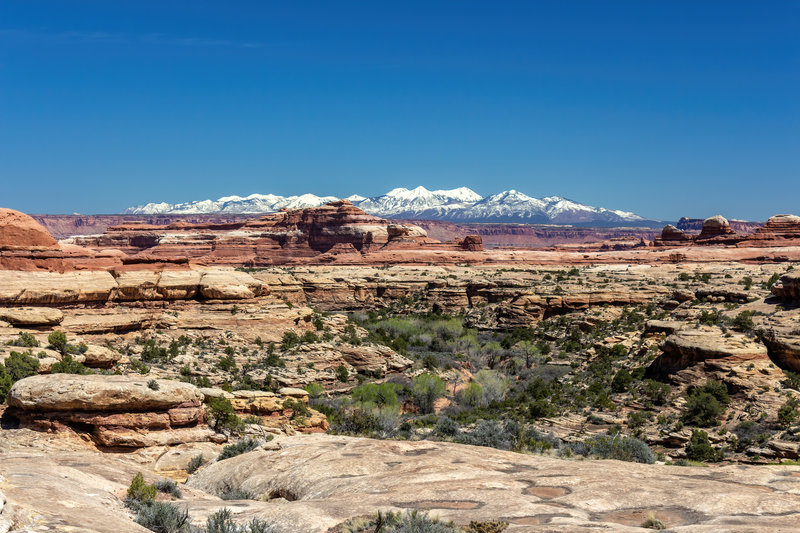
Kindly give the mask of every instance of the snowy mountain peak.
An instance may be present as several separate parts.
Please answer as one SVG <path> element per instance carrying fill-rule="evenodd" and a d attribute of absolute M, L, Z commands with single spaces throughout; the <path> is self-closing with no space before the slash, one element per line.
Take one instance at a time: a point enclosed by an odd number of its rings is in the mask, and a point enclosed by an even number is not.
<path fill-rule="evenodd" d="M 412 189 L 396 188 L 381 196 L 367 197 L 355 194 L 345 198 L 356 206 L 373 215 L 390 218 L 450 220 L 457 221 L 586 224 L 596 223 L 605 224 L 640 222 L 650 222 L 640 216 L 630 212 L 590 206 L 556 196 L 551 196 L 537 199 L 513 189 L 483 197 L 465 186 L 448 190 L 429 190 L 421 185 Z M 321 196 L 307 193 L 301 195 L 284 197 L 272 194 L 252 194 L 248 196 L 226 196 L 215 201 L 208 200 L 171 204 L 163 202 L 131 207 L 122 212 L 126 214 L 240 213 L 244 214 L 274 212 L 283 208 L 296 209 L 319 206 L 338 198 L 331 196 Z"/>

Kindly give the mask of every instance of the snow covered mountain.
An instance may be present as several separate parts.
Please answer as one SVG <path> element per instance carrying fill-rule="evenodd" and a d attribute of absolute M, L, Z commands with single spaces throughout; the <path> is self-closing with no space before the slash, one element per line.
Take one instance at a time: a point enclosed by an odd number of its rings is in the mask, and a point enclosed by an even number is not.
<path fill-rule="evenodd" d="M 652 222 L 634 213 L 591 206 L 554 196 L 537 199 L 514 190 L 510 190 L 484 197 L 465 187 L 448 190 L 429 190 L 421 186 L 412 189 L 396 188 L 381 196 L 371 197 L 353 195 L 345 198 L 370 214 L 387 218 L 448 220 L 468 222 L 507 222 L 553 224 L 610 224 L 631 223 L 644 224 Z M 174 204 L 164 203 L 151 203 L 125 209 L 122 214 L 145 214 L 234 213 L 244 214 L 273 212 L 284 208 L 293 209 L 319 206 L 338 198 L 308 194 L 286 197 L 270 194 L 253 194 L 247 197 L 233 196 L 224 197 L 215 201 L 205 200 Z"/>

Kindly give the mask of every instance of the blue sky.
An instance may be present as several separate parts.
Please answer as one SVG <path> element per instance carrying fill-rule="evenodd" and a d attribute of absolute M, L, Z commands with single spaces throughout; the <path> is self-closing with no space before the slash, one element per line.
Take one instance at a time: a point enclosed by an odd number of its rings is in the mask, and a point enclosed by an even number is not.
<path fill-rule="evenodd" d="M 763 219 L 777 212 L 800 212 L 800 1 L 510 1 L 272 2 L 0 0 L 0 205 L 34 213 L 109 213 L 150 201 L 181 201 L 251 193 L 381 194 L 397 186 L 439 188 L 469 186 L 483 195 L 513 188 L 534 196 L 556 195 L 665 220 L 721 213 L 734 218 Z"/>

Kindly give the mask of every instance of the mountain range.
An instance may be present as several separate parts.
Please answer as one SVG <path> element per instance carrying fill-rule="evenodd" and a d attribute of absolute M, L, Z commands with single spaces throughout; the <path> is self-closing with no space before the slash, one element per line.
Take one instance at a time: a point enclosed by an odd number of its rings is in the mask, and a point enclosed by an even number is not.
<path fill-rule="evenodd" d="M 420 186 L 413 189 L 396 188 L 381 196 L 369 197 L 354 195 L 344 198 L 368 213 L 386 218 L 444 220 L 466 222 L 489 222 L 586 225 L 655 225 L 657 221 L 647 219 L 635 213 L 592 206 L 556 196 L 534 198 L 515 190 L 509 190 L 483 197 L 466 187 L 447 190 L 430 190 Z M 194 201 L 175 204 L 161 202 L 129 207 L 122 214 L 152 215 L 157 214 L 222 213 L 252 214 L 274 212 L 283 208 L 294 209 L 319 206 L 339 198 L 331 196 L 320 196 L 309 194 L 287 197 L 271 194 L 253 194 L 246 197 L 228 196 L 213 200 Z"/>

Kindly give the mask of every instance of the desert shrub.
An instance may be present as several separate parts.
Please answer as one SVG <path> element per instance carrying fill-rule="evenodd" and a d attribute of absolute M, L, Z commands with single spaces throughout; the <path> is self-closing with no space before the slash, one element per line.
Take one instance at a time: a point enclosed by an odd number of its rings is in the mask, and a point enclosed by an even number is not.
<path fill-rule="evenodd" d="M 324 388 L 320 385 L 316 383 L 309 383 L 303 388 L 308 393 L 311 400 L 318 398 L 324 393 Z"/>
<path fill-rule="evenodd" d="M 737 451 L 743 451 L 752 446 L 765 444 L 769 439 L 771 435 L 764 425 L 751 421 L 742 421 L 730 431 L 736 436 L 736 447 Z"/>
<path fill-rule="evenodd" d="M 48 335 L 48 343 L 54 350 L 59 351 L 62 355 L 66 353 L 67 347 L 67 341 L 66 334 L 61 331 L 54 331 Z"/>
<path fill-rule="evenodd" d="M 284 332 L 281 343 L 281 350 L 286 351 L 297 345 L 301 343 L 301 338 L 293 331 L 289 330 Z"/>
<path fill-rule="evenodd" d="M 206 461 L 202 454 L 198 454 L 191 459 L 187 466 L 186 470 L 189 475 L 197 471 L 200 467 L 204 465 Z"/>
<path fill-rule="evenodd" d="M 794 371 L 784 371 L 785 378 L 782 382 L 786 387 L 791 388 L 796 390 L 800 390 L 800 373 L 792 372 Z"/>
<path fill-rule="evenodd" d="M 628 370 L 623 368 L 617 372 L 612 380 L 611 384 L 611 388 L 613 392 L 618 393 L 626 392 L 630 387 L 633 382 L 633 378 Z"/>
<path fill-rule="evenodd" d="M 37 374 L 39 363 L 38 359 L 33 357 L 28 354 L 12 351 L 4 363 L 6 371 L 13 381 L 15 382 L 26 377 L 32 376 Z"/>
<path fill-rule="evenodd" d="M 347 383 L 349 379 L 349 372 L 347 368 L 344 364 L 340 364 L 335 371 L 335 375 L 337 380 L 343 383 Z"/>
<path fill-rule="evenodd" d="M 798 410 L 800 403 L 796 398 L 791 397 L 779 408 L 777 414 L 778 426 L 785 429 L 792 425 L 797 420 L 800 413 Z"/>
<path fill-rule="evenodd" d="M 601 459 L 613 459 L 631 462 L 651 464 L 655 462 L 655 455 L 646 443 L 634 437 L 627 437 L 618 434 L 614 435 L 601 435 L 589 438 L 583 442 L 566 444 L 561 455 L 568 455 L 572 453 L 585 456 L 591 456 Z"/>
<path fill-rule="evenodd" d="M 217 461 L 221 461 L 227 459 L 249 452 L 255 449 L 260 445 L 259 441 L 249 438 L 241 440 L 237 443 L 225 446 L 220 454 L 217 458 Z"/>
<path fill-rule="evenodd" d="M 176 481 L 170 480 L 160 480 L 155 483 L 156 490 L 161 493 L 168 494 L 178 499 L 182 498 L 182 493 L 175 482 Z"/>
<path fill-rule="evenodd" d="M 157 533 L 188 533 L 190 529 L 188 510 L 177 506 L 168 502 L 160 501 L 148 501 L 137 506 L 135 521 L 140 525 Z"/>
<path fill-rule="evenodd" d="M 509 385 L 508 379 L 498 372 L 493 370 L 483 369 L 474 376 L 474 380 L 482 387 L 483 399 L 483 404 L 489 404 L 492 402 L 502 400 Z"/>
<path fill-rule="evenodd" d="M 460 401 L 463 405 L 471 408 L 484 406 L 484 397 L 482 385 L 474 381 L 472 381 L 465 386 L 465 388 L 459 393 Z"/>
<path fill-rule="evenodd" d="M 460 533 L 464 530 L 451 523 L 442 522 L 423 511 L 413 510 L 405 513 L 379 512 L 369 518 L 357 518 L 346 521 L 342 528 L 342 533 Z"/>
<path fill-rule="evenodd" d="M 151 501 L 155 499 L 157 491 L 156 485 L 146 483 L 140 471 L 134 477 L 127 491 L 127 499 L 140 502 Z"/>
<path fill-rule="evenodd" d="M 725 407 L 730 400 L 726 385 L 724 383 L 716 381 L 708 381 L 702 386 L 690 389 L 686 404 L 686 410 L 681 419 L 688 424 L 700 427 L 708 427 L 716 425 L 720 416 L 724 413 Z"/>
<path fill-rule="evenodd" d="M 652 379 L 643 380 L 641 391 L 645 398 L 656 405 L 662 405 L 666 404 L 670 397 L 671 390 L 669 385 Z"/>
<path fill-rule="evenodd" d="M 642 523 L 640 527 L 657 530 L 663 530 L 667 528 L 664 523 L 653 515 L 649 515 Z"/>
<path fill-rule="evenodd" d="M 471 521 L 464 529 L 464 533 L 501 533 L 506 530 L 509 524 L 503 521 Z"/>
<path fill-rule="evenodd" d="M 435 375 L 431 374 L 422 374 L 413 379 L 413 395 L 415 402 L 422 413 L 429 413 L 433 412 L 434 404 L 437 399 L 444 395 L 445 389 L 445 385 L 442 379 Z"/>
<path fill-rule="evenodd" d="M 83 375 L 95 373 L 83 364 L 73 359 L 71 355 L 67 354 L 62 357 L 62 360 L 52 365 L 51 369 L 51 373 L 55 374 L 58 373 Z"/>
<path fill-rule="evenodd" d="M 207 405 L 209 408 L 210 414 L 213 421 L 213 427 L 216 432 L 223 428 L 229 430 L 237 428 L 240 424 L 240 420 L 235 411 L 230 401 L 225 398 L 212 398 L 208 400 Z"/>
<path fill-rule="evenodd" d="M 332 431 L 339 434 L 371 436 L 379 436 L 390 435 L 395 431 L 396 419 L 391 416 L 381 416 L 380 413 L 364 409 L 357 408 L 348 413 L 346 412 L 339 413 L 335 416 L 331 417 L 331 427 Z M 323 408 L 323 412 L 327 411 Z"/>
<path fill-rule="evenodd" d="M 311 331 L 306 331 L 301 338 L 301 342 L 309 344 L 318 343 L 320 340 L 316 333 L 315 333 Z"/>
<path fill-rule="evenodd" d="M 755 325 L 752 319 L 753 313 L 752 311 L 747 310 L 741 312 L 735 317 L 731 320 L 731 327 L 735 330 L 743 332 L 750 332 L 754 330 Z"/>
<path fill-rule="evenodd" d="M 155 379 L 150 379 L 147 384 L 148 388 L 152 390 L 157 391 L 161 388 L 159 384 Z"/>
<path fill-rule="evenodd" d="M 398 406 L 398 399 L 395 391 L 396 385 L 388 382 L 379 384 L 367 383 L 353 389 L 351 395 L 354 402 L 358 404 L 363 408 L 369 408 L 374 407 L 380 408 Z"/>
<path fill-rule="evenodd" d="M 240 489 L 236 489 L 228 488 L 222 492 L 219 496 L 222 500 L 230 501 L 231 500 L 251 500 L 255 499 L 255 495 L 251 492 Z"/>
<path fill-rule="evenodd" d="M 228 372 L 236 369 L 236 362 L 233 354 L 228 354 L 221 357 L 218 361 L 216 366 L 221 370 Z"/>
<path fill-rule="evenodd" d="M 443 416 L 438 419 L 436 424 L 434 427 L 434 433 L 442 437 L 453 437 L 459 433 L 460 427 L 458 423 L 447 416 Z"/>
<path fill-rule="evenodd" d="M 689 459 L 706 462 L 717 462 L 722 460 L 724 455 L 721 451 L 714 449 L 709 442 L 708 434 L 704 431 L 700 430 L 694 430 L 690 439 L 686 446 L 686 454 Z"/>
<path fill-rule="evenodd" d="M 510 427 L 496 420 L 480 420 L 471 431 L 462 433 L 457 437 L 457 441 L 466 444 L 489 447 L 506 450 L 511 449 L 515 442 L 516 435 Z"/>
<path fill-rule="evenodd" d="M 20 347 L 28 348 L 39 347 L 40 345 L 39 341 L 35 338 L 33 334 L 26 332 L 20 332 L 17 338 L 7 342 L 6 345 Z"/>
<path fill-rule="evenodd" d="M 291 410 L 292 414 L 291 418 L 294 419 L 300 417 L 307 417 L 311 415 L 311 412 L 307 405 L 302 401 L 291 398 L 288 398 L 283 402 L 282 407 L 287 410 Z"/>
<path fill-rule="evenodd" d="M 211 515 L 207 520 L 205 533 L 273 533 L 277 531 L 274 528 L 265 522 L 255 518 L 248 523 L 243 525 L 236 524 L 233 520 L 231 510 L 224 508 Z"/>

